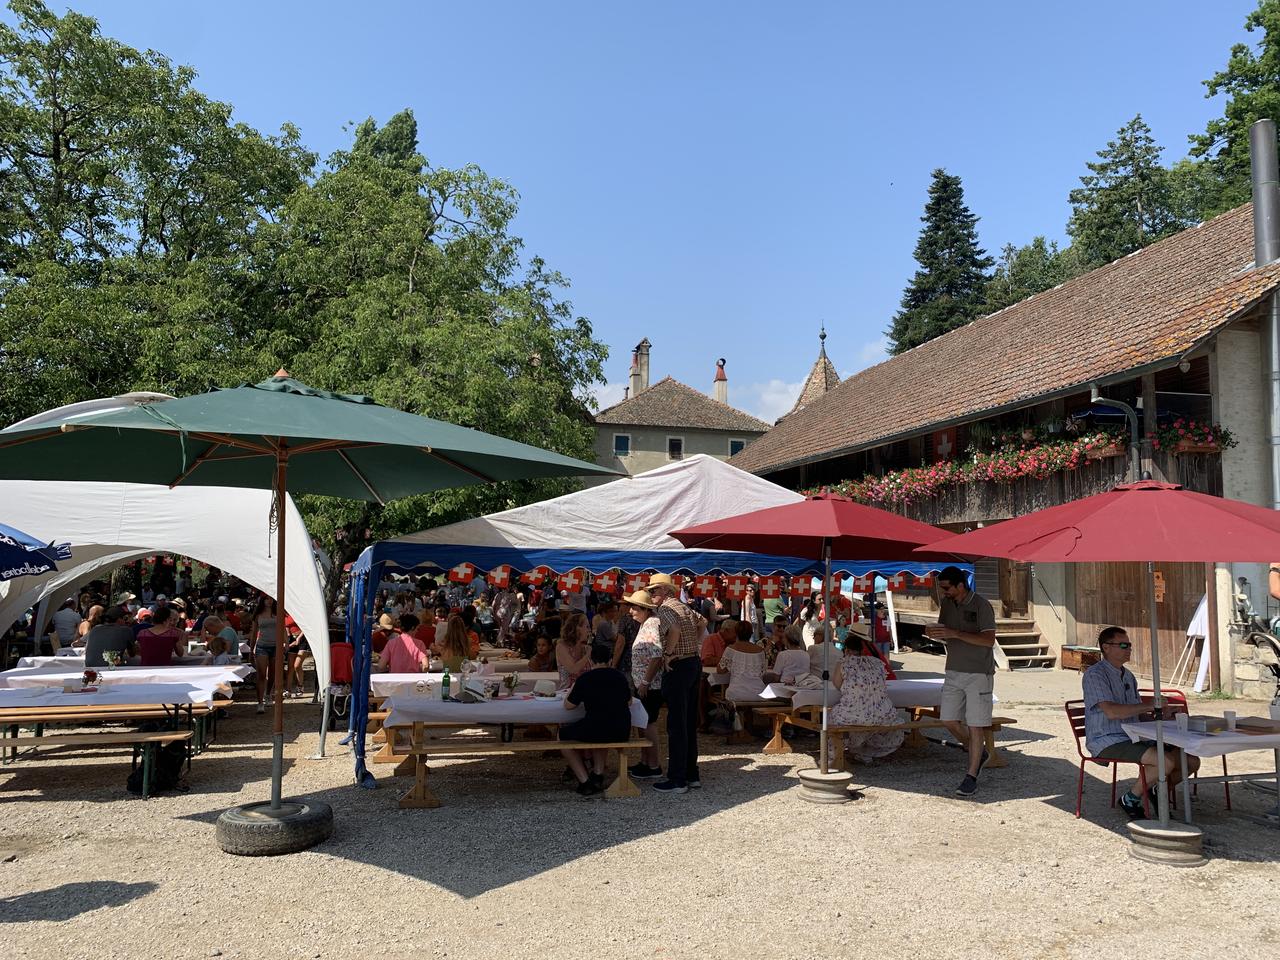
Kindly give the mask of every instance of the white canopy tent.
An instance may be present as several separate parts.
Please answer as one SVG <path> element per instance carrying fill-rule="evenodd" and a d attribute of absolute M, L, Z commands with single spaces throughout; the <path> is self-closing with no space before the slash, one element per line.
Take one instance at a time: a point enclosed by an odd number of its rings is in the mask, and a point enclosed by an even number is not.
<path fill-rule="evenodd" d="M 0 481 L 0 513 L 6 522 L 52 541 L 71 543 L 72 559 L 61 564 L 61 570 L 38 577 L 26 577 L 0 584 L 0 629 L 5 628 L 45 597 L 73 593 L 75 588 L 116 565 L 159 552 L 176 553 L 217 567 L 269 594 L 274 593 L 276 580 L 275 536 L 268 531 L 272 491 L 225 487 L 169 487 L 143 484 L 47 481 Z M 309 640 L 322 690 L 329 680 L 328 616 L 309 534 L 291 498 L 286 509 L 286 594 L 284 605 Z"/>

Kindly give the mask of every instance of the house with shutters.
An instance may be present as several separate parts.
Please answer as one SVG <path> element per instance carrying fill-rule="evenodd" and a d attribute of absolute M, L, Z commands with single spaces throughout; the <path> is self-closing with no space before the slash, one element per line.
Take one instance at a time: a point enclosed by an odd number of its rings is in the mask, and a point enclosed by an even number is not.
<path fill-rule="evenodd" d="M 1263 365 L 1264 345 L 1280 275 L 1280 262 L 1256 264 L 1253 206 L 1245 205 L 923 344 L 842 381 L 781 419 L 773 429 L 731 459 L 734 465 L 799 491 L 826 487 L 949 529 L 965 530 L 1099 492 L 1138 473 L 1179 483 L 1188 488 L 1270 506 L 1274 455 L 1268 421 L 1274 375 Z M 1134 564 L 1038 564 L 986 561 L 977 563 L 977 587 L 1003 614 L 999 658 L 1005 666 L 1050 666 L 1095 644 L 1099 629 L 1112 624 L 1146 635 L 1146 596 Z M 1174 664 L 1184 649 L 1188 624 L 1207 587 L 1217 604 L 1205 661 L 1223 687 L 1270 697 L 1269 680 L 1232 641 L 1233 593 L 1242 581 L 1259 611 L 1267 606 L 1266 565 L 1161 563 L 1157 598 L 1162 662 Z M 929 591 L 906 591 L 906 619 L 926 619 L 936 600 Z M 1146 643 L 1135 646 L 1134 667 L 1150 671 Z"/>
<path fill-rule="evenodd" d="M 649 384 L 650 341 L 645 337 L 633 350 L 629 381 L 624 400 L 599 412 L 595 417 L 595 462 L 634 475 L 701 452 L 725 461 L 745 448 L 771 428 L 769 424 L 728 404 L 728 379 L 723 357 L 716 364 L 711 397 L 669 376 L 653 384 Z"/>

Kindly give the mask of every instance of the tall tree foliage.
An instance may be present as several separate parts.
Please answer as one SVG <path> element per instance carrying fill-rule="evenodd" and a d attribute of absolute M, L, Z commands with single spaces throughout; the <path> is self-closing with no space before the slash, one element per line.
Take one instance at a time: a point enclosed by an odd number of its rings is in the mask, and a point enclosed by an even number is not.
<path fill-rule="evenodd" d="M 1280 0 L 1261 0 L 1257 9 L 1246 18 L 1245 27 L 1248 32 L 1261 31 L 1254 49 L 1244 42 L 1232 46 L 1226 67 L 1205 82 L 1207 99 L 1226 94 L 1223 115 L 1210 121 L 1203 133 L 1191 135 L 1191 155 L 1204 161 L 1213 175 L 1213 180 L 1201 184 L 1201 216 L 1206 219 L 1248 201 L 1250 196 L 1249 128 L 1257 119 L 1268 118 L 1280 120 Z"/>
<path fill-rule="evenodd" d="M 1174 209 L 1169 173 L 1160 163 L 1161 148 L 1156 144 L 1146 123 L 1137 115 L 1117 132 L 1116 138 L 1098 152 L 1096 161 L 1087 163 L 1089 173 L 1081 177 L 1081 186 L 1070 193 L 1069 198 L 1073 208 L 1068 227 L 1076 254 L 1087 269 L 1108 263 L 1187 226 Z"/>
<path fill-rule="evenodd" d="M 1058 245 L 1042 236 L 1038 236 L 1025 246 L 1005 245 L 985 289 L 984 313 L 994 312 L 1066 281 L 1081 272 L 1074 249 L 1059 250 Z"/>
<path fill-rule="evenodd" d="M 993 262 L 979 245 L 976 230 L 978 219 L 965 204 L 961 179 L 937 168 L 933 173 L 922 222 L 923 226 L 913 255 L 919 266 L 903 294 L 900 308 L 887 332 L 890 353 L 896 355 L 968 323 L 982 312 L 987 272 Z"/>

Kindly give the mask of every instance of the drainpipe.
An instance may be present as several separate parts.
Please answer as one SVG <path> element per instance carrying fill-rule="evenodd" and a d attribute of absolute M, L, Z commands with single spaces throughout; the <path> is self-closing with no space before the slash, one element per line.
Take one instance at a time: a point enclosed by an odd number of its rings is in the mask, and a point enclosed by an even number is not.
<path fill-rule="evenodd" d="M 1260 119 L 1250 126 L 1250 145 L 1254 228 L 1255 266 L 1260 267 L 1280 259 L 1280 173 L 1278 169 L 1276 123 L 1269 119 Z M 1267 393 L 1270 497 L 1272 509 L 1280 509 L 1280 300 L 1274 292 L 1269 298 L 1262 328 L 1265 385 Z"/>

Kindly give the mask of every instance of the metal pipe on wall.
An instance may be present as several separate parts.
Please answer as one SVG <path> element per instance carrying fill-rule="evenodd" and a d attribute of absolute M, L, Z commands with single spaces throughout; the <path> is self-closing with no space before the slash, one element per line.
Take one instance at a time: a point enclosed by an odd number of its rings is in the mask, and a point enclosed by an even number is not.
<path fill-rule="evenodd" d="M 1275 121 L 1261 118 L 1250 126 L 1250 148 L 1254 230 L 1255 266 L 1261 267 L 1280 258 L 1280 165 L 1278 161 L 1277 133 Z M 1280 300 L 1274 292 L 1270 297 L 1263 319 L 1262 344 L 1264 384 L 1267 393 L 1270 502 L 1273 509 L 1280 509 Z"/>

